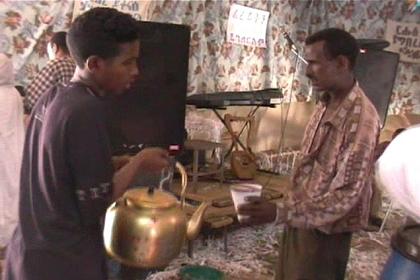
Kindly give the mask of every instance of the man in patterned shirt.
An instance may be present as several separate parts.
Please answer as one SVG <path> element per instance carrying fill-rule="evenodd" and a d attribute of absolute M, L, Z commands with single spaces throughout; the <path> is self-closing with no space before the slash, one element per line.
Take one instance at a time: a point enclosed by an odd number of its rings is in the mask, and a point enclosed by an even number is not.
<path fill-rule="evenodd" d="M 26 89 L 25 102 L 25 113 L 29 115 L 40 96 L 44 94 L 47 90 L 56 85 L 61 84 L 67 84 L 72 77 L 75 69 L 75 65 L 70 55 L 66 42 L 66 32 L 58 32 L 54 33 L 47 47 L 48 55 L 50 60 L 46 66 L 38 73 Z"/>
<path fill-rule="evenodd" d="M 374 161 L 374 150 L 379 136 L 380 122 L 376 109 L 365 95 L 355 79 L 353 69 L 359 49 L 356 40 L 348 33 L 339 29 L 331 28 L 315 33 L 306 39 L 305 57 L 308 62 L 306 74 L 311 81 L 314 90 L 323 94 L 306 128 L 302 142 L 301 155 L 292 178 L 292 187 L 283 202 L 275 204 L 259 198 L 250 198 L 248 203 L 239 209 L 239 213 L 251 216 L 246 222 L 252 224 L 274 221 L 285 223 L 286 227 L 281 243 L 280 258 L 275 279 L 293 280 L 298 279 L 344 279 L 350 248 L 352 232 L 362 229 L 367 225 L 371 194 L 370 177 Z"/>

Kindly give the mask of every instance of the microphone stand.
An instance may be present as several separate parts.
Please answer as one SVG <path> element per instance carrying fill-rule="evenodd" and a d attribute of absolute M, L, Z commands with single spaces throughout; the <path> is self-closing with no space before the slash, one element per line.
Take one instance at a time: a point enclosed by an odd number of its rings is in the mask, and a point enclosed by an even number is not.
<path fill-rule="evenodd" d="M 284 39 L 286 40 L 287 44 L 291 50 L 297 57 L 300 60 L 306 64 L 308 64 L 308 62 L 299 54 L 297 46 L 295 44 L 286 31 L 284 31 L 283 34 Z M 296 64 L 295 66 L 297 66 L 297 61 Z"/>
<path fill-rule="evenodd" d="M 284 36 L 290 49 L 295 55 L 298 60 L 296 60 L 295 65 L 294 64 L 296 70 L 297 69 L 299 60 L 303 62 L 306 65 L 308 65 L 308 63 L 305 58 L 304 58 L 300 55 L 296 46 L 290 38 L 288 34 L 286 32 Z M 312 96 L 312 85 L 309 89 L 309 96 Z"/>
<path fill-rule="evenodd" d="M 291 47 L 291 50 L 297 57 L 299 59 L 304 63 L 307 65 L 308 63 L 297 51 L 295 48 Z"/>
<path fill-rule="evenodd" d="M 297 48 L 289 36 L 285 31 L 282 36 L 287 40 L 287 44 L 290 49 L 295 55 L 296 58 L 294 64 L 295 71 L 293 74 L 292 78 L 292 82 L 290 86 L 290 95 L 289 104 L 287 108 L 285 117 L 281 124 L 282 129 L 281 130 L 280 135 L 281 133 L 280 138 L 279 152 L 281 153 L 283 149 L 283 141 L 285 133 L 290 107 L 292 94 L 293 87 L 292 87 L 296 71 L 297 71 L 299 62 L 300 61 L 307 65 L 308 63 L 299 53 Z M 274 169 L 274 170 L 278 168 L 280 165 L 280 159 L 278 159 L 277 164 L 277 165 Z M 283 120 L 283 116 L 282 119 Z"/>

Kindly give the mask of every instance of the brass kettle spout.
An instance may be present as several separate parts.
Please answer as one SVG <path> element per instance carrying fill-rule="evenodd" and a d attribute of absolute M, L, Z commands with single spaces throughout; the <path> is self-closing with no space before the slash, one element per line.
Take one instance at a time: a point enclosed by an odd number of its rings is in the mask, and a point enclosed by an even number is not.
<path fill-rule="evenodd" d="M 204 215 L 210 204 L 209 202 L 203 202 L 194 213 L 193 215 L 188 222 L 187 229 L 187 238 L 188 240 L 192 240 L 196 238 L 199 233 L 204 219 Z"/>

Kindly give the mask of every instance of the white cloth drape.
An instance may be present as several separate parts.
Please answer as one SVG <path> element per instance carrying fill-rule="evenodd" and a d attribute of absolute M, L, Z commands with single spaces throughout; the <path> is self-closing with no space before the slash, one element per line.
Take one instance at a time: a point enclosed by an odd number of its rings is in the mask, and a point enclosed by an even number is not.
<path fill-rule="evenodd" d="M 400 134 L 391 142 L 377 162 L 376 170 L 376 175 L 380 185 L 382 185 L 386 191 L 391 197 L 394 202 L 405 211 L 407 215 L 420 222 L 420 134 L 420 126 L 418 125 L 408 129 Z"/>
<path fill-rule="evenodd" d="M 22 98 L 14 87 L 13 67 L 9 58 L 3 54 L 0 54 L 0 247 L 6 246 L 10 238 L 16 225 L 18 217 L 18 200 L 19 186 L 20 168 L 24 138 L 23 107 Z"/>

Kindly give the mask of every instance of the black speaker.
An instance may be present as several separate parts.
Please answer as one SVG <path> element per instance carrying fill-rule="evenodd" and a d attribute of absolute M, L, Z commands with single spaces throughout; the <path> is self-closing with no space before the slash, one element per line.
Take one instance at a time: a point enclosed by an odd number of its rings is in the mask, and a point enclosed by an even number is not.
<path fill-rule="evenodd" d="M 140 75 L 134 86 L 121 96 L 114 97 L 107 101 L 112 122 L 111 133 L 111 140 L 116 154 L 126 151 L 126 147 L 136 147 L 140 145 L 166 147 L 172 145 L 182 146 L 185 138 L 185 116 L 190 36 L 190 27 L 183 25 L 170 24 L 151 22 L 139 22 L 140 35 L 140 51 L 138 63 Z"/>
<path fill-rule="evenodd" d="M 382 123 L 384 125 L 387 114 L 389 104 L 393 89 L 394 83 L 396 76 L 399 59 L 399 54 L 387 51 L 371 49 L 365 49 L 360 52 L 357 59 L 355 67 L 355 74 L 360 86 L 376 108 L 380 117 Z"/>
<path fill-rule="evenodd" d="M 357 43 L 360 49 L 367 49 L 382 50 L 390 45 L 390 44 L 388 41 L 380 39 L 357 39 Z"/>

